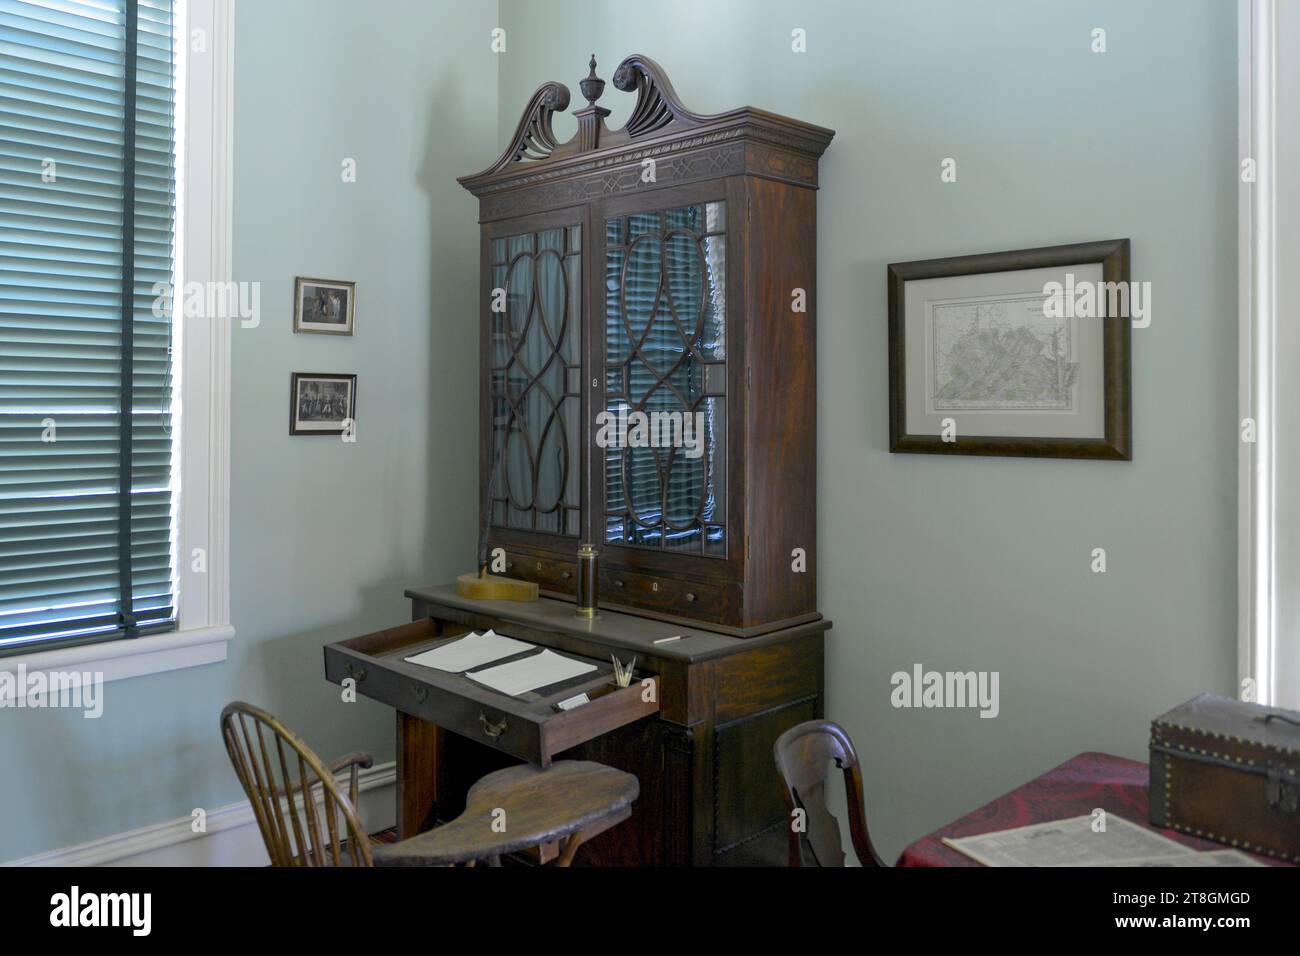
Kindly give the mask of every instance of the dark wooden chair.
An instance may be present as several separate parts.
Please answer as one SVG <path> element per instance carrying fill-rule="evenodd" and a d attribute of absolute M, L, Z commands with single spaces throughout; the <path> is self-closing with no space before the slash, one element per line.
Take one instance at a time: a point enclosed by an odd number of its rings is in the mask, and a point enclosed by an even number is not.
<path fill-rule="evenodd" d="M 784 732 L 774 744 L 775 761 L 783 782 L 782 790 L 789 816 L 789 861 L 791 866 L 841 867 L 845 865 L 839 825 L 826 804 L 828 770 L 832 761 L 842 770 L 853 848 L 862 866 L 884 866 L 871 843 L 866 821 L 858 756 L 847 733 L 837 724 L 822 719 L 802 723 Z"/>
<path fill-rule="evenodd" d="M 640 789 L 635 776 L 594 762 L 556 761 L 546 770 L 529 765 L 506 768 L 484 776 L 468 790 L 466 810 L 453 821 L 395 844 L 372 846 L 356 811 L 359 769 L 373 766 L 369 754 L 352 753 L 326 766 L 304 741 L 268 712 L 249 704 L 235 701 L 223 710 L 220 723 L 228 754 L 252 807 L 273 866 L 444 866 L 487 861 L 496 866 L 504 854 L 537 849 L 537 860 L 569 866 L 581 844 L 628 818 Z M 351 768 L 349 791 L 345 796 L 334 775 Z"/>

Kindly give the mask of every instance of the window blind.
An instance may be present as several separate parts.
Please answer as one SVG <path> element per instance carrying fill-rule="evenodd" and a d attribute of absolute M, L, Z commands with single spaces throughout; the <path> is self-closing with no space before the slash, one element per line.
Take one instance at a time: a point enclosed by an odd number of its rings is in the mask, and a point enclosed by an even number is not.
<path fill-rule="evenodd" d="M 0 0 L 0 474 L 0 655 L 56 644 L 129 637 L 174 626 L 171 310 L 155 315 L 156 283 L 173 283 L 175 224 L 175 77 L 172 0 Z"/>

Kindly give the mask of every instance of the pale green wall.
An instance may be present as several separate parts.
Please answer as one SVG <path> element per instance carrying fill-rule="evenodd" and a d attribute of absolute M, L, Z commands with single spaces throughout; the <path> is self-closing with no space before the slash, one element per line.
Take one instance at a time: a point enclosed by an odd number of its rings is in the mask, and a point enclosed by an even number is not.
<path fill-rule="evenodd" d="M 251 700 L 279 714 L 325 756 L 367 747 L 382 761 L 393 758 L 392 711 L 367 702 L 345 706 L 322 675 L 322 643 L 409 620 L 405 587 L 449 578 L 473 563 L 477 464 L 476 205 L 454 176 L 478 170 L 495 152 L 497 60 L 487 48 L 497 6 L 473 1 L 388 0 L 383 4 L 311 0 L 238 0 L 236 14 L 235 187 L 235 279 L 262 282 L 262 325 L 233 331 L 231 544 L 232 614 L 237 633 L 226 663 L 107 684 L 104 716 L 96 721 L 57 711 L 0 711 L 0 862 L 241 800 L 218 733 L 218 712 L 231 699 Z M 358 443 L 287 435 L 288 378 L 291 370 L 358 372 Z M 292 278 L 301 274 L 358 281 L 357 334 L 351 339 L 291 334 Z M 344 156 L 358 160 L 358 182 L 344 185 L 339 178 Z"/>
<path fill-rule="evenodd" d="M 498 9 L 492 2 L 241 0 L 237 7 L 235 277 L 264 282 L 262 327 L 234 332 L 232 602 L 237 635 L 228 663 L 110 684 L 101 721 L 55 712 L 0 712 L 0 755 L 13 771 L 0 780 L 0 861 L 238 800 L 216 729 L 220 706 L 238 696 L 270 706 L 328 755 L 359 746 L 391 759 L 391 712 L 365 703 L 347 709 L 321 677 L 321 643 L 406 619 L 405 586 L 452 577 L 473 548 L 476 459 L 475 204 L 453 179 L 494 159 L 528 95 L 546 78 L 575 86 L 593 49 L 606 79 L 621 56 L 640 51 L 661 61 L 689 106 L 706 112 L 750 103 L 837 129 L 822 166 L 819 237 L 820 606 L 831 619 L 828 714 L 846 725 L 864 754 L 871 821 L 884 854 L 1084 748 L 1142 757 L 1149 718 L 1202 688 L 1230 692 L 1234 673 L 1235 5 L 1211 0 L 1152 2 L 687 2 L 625 3 L 503 0 L 506 55 L 487 52 Z M 1132 238 L 1134 277 L 1154 282 L 1155 323 L 1134 335 L 1135 461 L 1131 464 L 890 456 L 887 449 L 884 267 L 886 262 L 1118 236 Z M 359 443 L 286 436 L 287 376 L 293 370 L 359 372 Z M 911 666 L 1001 671 L 1002 716 L 891 710 L 888 676 Z M 290 334 L 291 276 L 303 273 L 359 280 L 358 335 L 350 341 Z M 1109 574 L 1090 575 L 1087 556 L 1096 545 L 1109 549 Z M 632 98 L 608 87 L 605 101 L 621 124 Z M 958 158 L 958 184 L 939 184 L 939 160 Z M 1092 27 L 1107 28 L 1110 53 L 1087 51 Z M 359 160 L 359 183 L 340 184 L 339 160 Z M 807 29 L 809 53 L 789 53 L 789 31 Z"/>
<path fill-rule="evenodd" d="M 884 855 L 1080 751 L 1095 749 L 1143 759 L 1149 719 L 1200 690 L 1232 694 L 1235 669 L 1235 4 L 1214 0 L 855 2 L 502 2 L 509 52 L 502 60 L 500 133 L 512 131 L 526 97 L 545 79 L 575 87 L 593 50 L 606 80 L 621 57 L 637 51 L 660 61 L 689 108 L 715 112 L 748 103 L 838 130 L 821 166 L 819 209 L 819 603 L 834 623 L 827 661 L 829 716 L 845 724 L 863 756 L 870 821 Z M 1153 282 L 1154 322 L 1133 334 L 1134 463 L 1127 464 L 891 455 L 887 449 L 886 263 L 1123 236 L 1131 237 L 1133 278 Z M 936 669 L 1001 671 L 1001 717 L 986 721 L 972 712 L 893 710 L 888 676 L 916 662 Z M 633 98 L 610 87 L 604 97 L 620 126 Z M 945 156 L 958 159 L 958 183 L 941 184 L 938 165 Z M 1108 574 L 1089 573 L 1090 551 L 1108 549 Z M 1108 53 L 1089 52 L 1093 27 L 1107 29 Z M 807 30 L 808 53 L 790 52 L 790 31 Z"/>

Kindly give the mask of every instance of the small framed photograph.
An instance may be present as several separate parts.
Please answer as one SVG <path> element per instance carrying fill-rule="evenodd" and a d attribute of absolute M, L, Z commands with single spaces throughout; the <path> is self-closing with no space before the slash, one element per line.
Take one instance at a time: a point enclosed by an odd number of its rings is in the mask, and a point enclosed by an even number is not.
<path fill-rule="evenodd" d="M 290 435 L 342 435 L 355 421 L 357 376 L 353 374 L 319 373 L 300 373 L 291 373 Z"/>
<path fill-rule="evenodd" d="M 888 265 L 890 410 L 890 452 L 1132 460 L 1130 341 L 1132 327 L 1150 322 L 1149 282 L 1136 289 L 1129 281 L 1129 240 L 1112 240 Z"/>
<path fill-rule="evenodd" d="M 294 332 L 348 335 L 353 335 L 356 288 L 355 282 L 296 277 L 295 284 Z"/>

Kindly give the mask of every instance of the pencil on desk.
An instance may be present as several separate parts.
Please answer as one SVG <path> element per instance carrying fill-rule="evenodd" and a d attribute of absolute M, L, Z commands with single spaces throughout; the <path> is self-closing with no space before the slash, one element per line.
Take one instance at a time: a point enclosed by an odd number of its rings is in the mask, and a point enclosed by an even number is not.
<path fill-rule="evenodd" d="M 630 686 L 631 681 L 637 660 L 636 656 L 633 657 L 631 663 L 625 665 L 621 663 L 615 655 L 611 654 L 611 659 L 613 663 L 615 681 L 619 686 L 624 687 Z"/>

